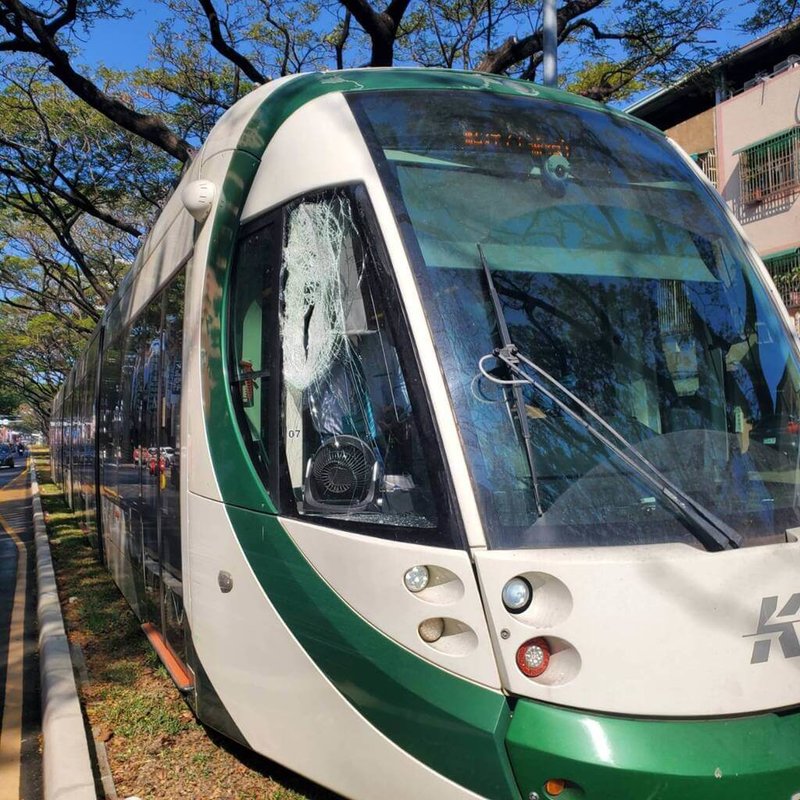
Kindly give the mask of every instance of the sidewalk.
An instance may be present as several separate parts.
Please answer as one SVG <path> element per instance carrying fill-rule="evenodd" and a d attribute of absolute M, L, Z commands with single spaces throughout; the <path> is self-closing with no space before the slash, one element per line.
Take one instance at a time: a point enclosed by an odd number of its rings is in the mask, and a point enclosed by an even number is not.
<path fill-rule="evenodd" d="M 0 739 L 0 800 L 34 800 L 98 800 L 83 720 L 58 595 L 33 461 L 29 459 L 29 469 L 0 484 L 0 529 L 15 543 L 17 551 L 14 600 L 9 623 L 8 668 L 6 672 L 2 735 Z M 33 705 L 37 724 L 40 711 L 43 754 L 36 764 L 26 763 L 26 729 L 22 719 L 30 717 Z M 34 612 L 38 623 L 39 680 L 29 674 L 35 666 L 36 651 Z M 38 757 L 38 728 L 31 738 Z M 21 657 L 26 630 L 29 652 Z M 8 573 L 10 558 L 0 561 Z M 32 682 L 35 686 L 34 698 L 29 697 Z M 4 623 L 0 604 L 0 626 Z"/>
<path fill-rule="evenodd" d="M 0 800 L 17 800 L 21 797 L 31 800 L 42 797 L 41 758 L 39 752 L 40 718 L 39 678 L 37 661 L 35 568 L 31 493 L 27 469 L 0 472 Z"/>
<path fill-rule="evenodd" d="M 69 648 L 59 601 L 50 549 L 45 526 L 35 469 L 31 460 L 33 505 L 33 521 L 35 533 L 38 588 L 39 592 L 38 609 L 40 661 L 42 696 L 43 767 L 45 800 L 97 800 L 86 734 L 75 682 Z"/>

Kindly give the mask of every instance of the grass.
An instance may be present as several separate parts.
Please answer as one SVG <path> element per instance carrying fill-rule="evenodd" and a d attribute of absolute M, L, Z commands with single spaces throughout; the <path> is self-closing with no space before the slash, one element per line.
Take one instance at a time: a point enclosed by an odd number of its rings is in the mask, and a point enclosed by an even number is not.
<path fill-rule="evenodd" d="M 190 724 L 175 704 L 166 702 L 163 696 L 149 692 L 144 692 L 136 686 L 134 681 L 133 685 L 118 687 L 106 695 L 98 719 L 108 724 L 113 731 L 115 736 L 132 737 L 160 735 L 165 736 L 175 736 L 188 729 Z"/>
<path fill-rule="evenodd" d="M 69 510 L 58 487 L 51 482 L 47 450 L 40 449 L 33 452 L 62 607 L 70 641 L 82 647 L 90 680 L 80 688 L 83 709 L 96 738 L 105 742 L 118 796 L 135 796 L 145 800 L 175 800 L 200 797 L 213 800 L 337 800 L 333 795 L 283 768 L 209 731 L 196 721 L 148 643 L 137 620 L 81 530 L 78 518 Z"/>

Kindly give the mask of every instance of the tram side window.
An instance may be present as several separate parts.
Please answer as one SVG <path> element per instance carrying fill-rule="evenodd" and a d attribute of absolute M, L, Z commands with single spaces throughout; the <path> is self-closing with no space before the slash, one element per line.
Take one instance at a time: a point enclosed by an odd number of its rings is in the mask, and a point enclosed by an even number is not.
<path fill-rule="evenodd" d="M 231 312 L 232 347 L 231 386 L 242 432 L 251 457 L 265 482 L 269 485 L 273 449 L 270 445 L 269 422 L 269 391 L 271 366 L 277 354 L 276 348 L 269 345 L 270 321 L 275 319 L 277 308 L 273 258 L 275 250 L 273 243 L 275 220 L 268 220 L 266 224 L 258 227 L 244 236 L 238 245 Z"/>
<path fill-rule="evenodd" d="M 121 417 L 121 378 L 122 360 L 120 336 L 116 331 L 112 337 L 112 328 L 109 328 L 103 351 L 101 366 L 99 437 L 101 478 L 104 497 L 116 497 L 118 488 L 118 461 L 114 440 L 119 441 L 119 421 Z"/>
<path fill-rule="evenodd" d="M 76 444 L 73 457 L 75 473 L 75 482 L 74 509 L 79 519 L 81 527 L 85 530 L 86 514 L 87 480 L 87 465 L 86 461 L 88 424 L 87 401 L 88 390 L 87 365 L 88 358 L 86 354 L 76 366 L 75 414 L 76 434 Z"/>
<path fill-rule="evenodd" d="M 181 397 L 184 302 L 185 279 L 182 273 L 174 279 L 165 292 L 164 315 L 162 330 L 161 375 L 159 435 L 160 458 L 156 470 L 160 485 L 160 515 L 162 535 L 162 566 L 179 578 L 181 573 L 180 528 L 180 403 Z"/>
<path fill-rule="evenodd" d="M 135 505 L 139 503 L 141 491 L 141 463 L 146 460 L 147 446 L 141 436 L 142 397 L 141 386 L 141 343 L 144 320 L 140 317 L 128 327 L 122 349 L 122 366 L 120 392 L 120 411 L 118 416 L 115 443 L 116 454 L 118 459 L 118 492 L 121 503 L 125 506 Z"/>
<path fill-rule="evenodd" d="M 424 413 L 425 398 L 403 318 L 363 215 L 358 189 L 346 188 L 317 193 L 291 203 L 247 225 L 239 239 L 230 292 L 230 389 L 243 439 L 279 513 L 325 520 L 325 524 L 389 538 L 448 546 L 453 543 L 446 492 L 441 485 L 444 472 L 441 462 L 430 418 Z"/>
<path fill-rule="evenodd" d="M 131 388 L 131 406 L 134 412 L 134 426 L 138 422 L 138 437 L 132 437 L 131 442 L 139 446 L 139 461 L 138 465 L 141 497 L 140 509 L 145 551 L 155 561 L 158 555 L 157 517 L 158 475 L 157 465 L 159 456 L 158 445 L 158 405 L 161 339 L 160 335 L 162 298 L 159 294 L 148 305 L 135 324 L 137 353 Z M 132 454 L 129 450 L 126 458 L 130 464 Z"/>
<path fill-rule="evenodd" d="M 281 336 L 282 392 L 281 436 L 290 489 L 288 501 L 298 514 L 397 527 L 436 528 L 437 516 L 421 437 L 376 272 L 378 257 L 348 191 L 339 190 L 303 199 L 286 210 L 279 318 Z"/>

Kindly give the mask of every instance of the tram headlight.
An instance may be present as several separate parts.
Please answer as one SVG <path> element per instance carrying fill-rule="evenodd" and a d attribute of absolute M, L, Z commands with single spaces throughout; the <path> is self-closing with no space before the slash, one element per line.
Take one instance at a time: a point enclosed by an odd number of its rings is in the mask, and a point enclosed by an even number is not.
<path fill-rule="evenodd" d="M 429 585 L 430 575 L 428 568 L 423 565 L 417 565 L 407 570 L 404 576 L 404 582 L 407 589 L 413 593 L 417 593 L 423 590 Z"/>
<path fill-rule="evenodd" d="M 418 631 L 421 639 L 427 643 L 432 643 L 438 641 L 444 633 L 445 622 L 443 618 L 430 618 L 419 624 Z"/>
<path fill-rule="evenodd" d="M 534 678 L 538 677 L 544 673 L 548 667 L 550 659 L 550 647 L 544 638 L 539 637 L 527 641 L 518 648 L 516 655 L 516 662 L 519 669 L 528 677 Z"/>
<path fill-rule="evenodd" d="M 515 577 L 508 581 L 503 588 L 502 593 L 502 599 L 505 606 L 508 611 L 513 614 L 518 614 L 524 611 L 529 607 L 532 597 L 532 590 L 528 581 L 521 577 Z"/>

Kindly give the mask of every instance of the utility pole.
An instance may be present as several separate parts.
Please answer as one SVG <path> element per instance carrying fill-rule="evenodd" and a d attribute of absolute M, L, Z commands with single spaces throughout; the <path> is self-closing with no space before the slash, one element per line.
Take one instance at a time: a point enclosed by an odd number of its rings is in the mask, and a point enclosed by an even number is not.
<path fill-rule="evenodd" d="M 556 0 L 543 0 L 543 73 L 544 85 L 550 87 L 557 87 L 558 83 L 557 54 L 557 27 Z"/>

